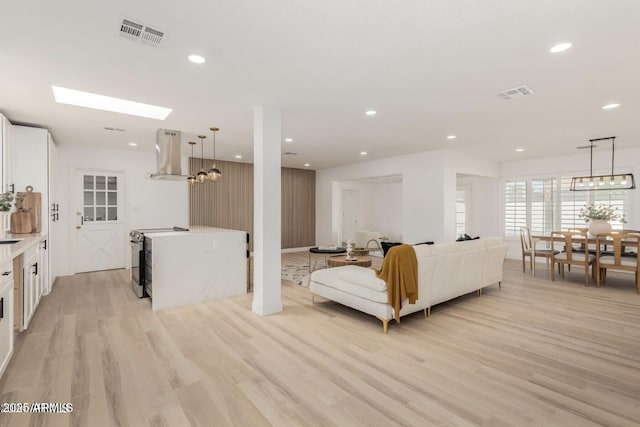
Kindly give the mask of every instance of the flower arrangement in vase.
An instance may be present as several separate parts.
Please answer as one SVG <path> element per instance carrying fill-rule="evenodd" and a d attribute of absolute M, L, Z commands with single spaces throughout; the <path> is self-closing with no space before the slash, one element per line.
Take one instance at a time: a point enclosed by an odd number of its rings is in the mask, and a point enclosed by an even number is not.
<path fill-rule="evenodd" d="M 586 222 L 589 226 L 589 233 L 594 236 L 601 233 L 608 233 L 612 231 L 610 221 L 618 221 L 622 223 L 626 223 L 625 215 L 617 213 L 618 208 L 610 205 L 601 204 L 597 205 L 592 204 L 584 207 L 580 210 L 578 217 Z"/>

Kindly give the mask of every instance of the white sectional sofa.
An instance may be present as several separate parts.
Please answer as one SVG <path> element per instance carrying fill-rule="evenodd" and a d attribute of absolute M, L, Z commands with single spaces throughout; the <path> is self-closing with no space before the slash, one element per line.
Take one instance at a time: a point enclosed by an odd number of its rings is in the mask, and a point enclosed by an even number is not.
<path fill-rule="evenodd" d="M 502 268 L 507 248 L 500 236 L 467 241 L 414 246 L 418 262 L 418 299 L 414 305 L 405 300 L 400 311 L 400 317 L 423 309 L 426 317 L 430 312 L 431 306 L 474 291 L 481 292 L 482 288 L 498 283 L 501 287 L 502 276 Z M 345 266 L 314 271 L 311 276 L 310 285 L 313 300 L 318 295 L 372 315 L 382 321 L 385 334 L 390 320 L 394 318 L 393 308 L 387 303 L 386 283 L 377 278 L 373 269 L 355 266 Z"/>

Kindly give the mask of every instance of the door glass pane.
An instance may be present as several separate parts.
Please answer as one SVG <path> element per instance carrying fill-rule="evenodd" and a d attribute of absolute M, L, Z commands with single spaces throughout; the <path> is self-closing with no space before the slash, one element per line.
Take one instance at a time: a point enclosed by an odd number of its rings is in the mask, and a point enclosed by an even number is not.
<path fill-rule="evenodd" d="M 106 208 L 104 207 L 96 207 L 96 221 L 104 221 L 107 219 L 105 218 L 106 212 Z"/>
<path fill-rule="evenodd" d="M 84 194 L 84 205 L 90 206 L 94 204 L 93 191 L 85 191 Z"/>
<path fill-rule="evenodd" d="M 92 207 L 85 207 L 84 210 L 84 220 L 85 222 L 94 220 L 94 208 Z"/>
<path fill-rule="evenodd" d="M 108 177 L 108 190 L 117 190 L 117 177 Z"/>
<path fill-rule="evenodd" d="M 94 187 L 94 177 L 90 175 L 84 175 L 84 180 L 83 178 L 84 185 L 83 189 L 93 189 Z"/>
<path fill-rule="evenodd" d="M 105 199 L 105 192 L 101 191 L 97 191 L 99 192 L 96 192 L 96 205 L 104 205 L 106 204 Z"/>
<path fill-rule="evenodd" d="M 117 193 L 114 191 L 110 191 L 112 192 L 108 192 L 108 205 L 113 206 L 117 205 Z"/>
<path fill-rule="evenodd" d="M 96 176 L 95 179 L 96 189 L 100 190 L 104 190 L 105 188 L 105 176 Z"/>
<path fill-rule="evenodd" d="M 109 207 L 108 210 L 108 219 L 109 221 L 113 221 L 117 220 L 117 207 Z"/>

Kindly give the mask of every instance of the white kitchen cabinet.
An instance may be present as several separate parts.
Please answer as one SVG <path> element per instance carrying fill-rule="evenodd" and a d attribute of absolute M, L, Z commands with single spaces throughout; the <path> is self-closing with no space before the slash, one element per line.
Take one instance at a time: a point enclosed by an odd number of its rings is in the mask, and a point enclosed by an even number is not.
<path fill-rule="evenodd" d="M 13 340 L 14 336 L 13 327 L 13 303 L 14 289 L 12 267 L 12 263 L 10 262 L 0 267 L 0 379 L 13 353 Z"/>
<path fill-rule="evenodd" d="M 39 275 L 40 247 L 37 245 L 30 249 L 24 254 L 23 277 L 23 329 L 27 329 L 39 303 L 42 292 L 41 281 Z"/>
<path fill-rule="evenodd" d="M 14 127 L 7 118 L 0 114 L 0 167 L 1 171 L 0 176 L 0 192 L 14 192 L 14 139 Z"/>
<path fill-rule="evenodd" d="M 42 199 L 42 216 L 41 221 L 42 227 L 41 231 L 48 233 L 46 254 L 48 258 L 47 263 L 49 267 L 46 275 L 42 275 L 44 282 L 43 286 L 44 294 L 48 294 L 55 279 L 54 263 L 53 259 L 56 245 L 57 229 L 57 223 L 59 219 L 58 206 L 55 196 L 55 191 L 53 174 L 56 166 L 56 149 L 55 144 L 47 129 L 36 128 L 25 126 L 14 126 L 15 141 L 14 160 L 14 178 L 16 191 L 24 191 L 28 185 L 32 186 L 34 192 L 40 192 Z"/>

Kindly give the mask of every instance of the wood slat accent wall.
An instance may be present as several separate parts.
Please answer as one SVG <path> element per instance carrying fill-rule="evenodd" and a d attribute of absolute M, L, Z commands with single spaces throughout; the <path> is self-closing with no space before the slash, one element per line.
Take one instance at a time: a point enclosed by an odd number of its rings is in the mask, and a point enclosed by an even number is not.
<path fill-rule="evenodd" d="M 198 184 L 191 187 L 189 193 L 189 221 L 191 226 L 201 225 L 249 231 L 251 237 L 249 249 L 253 249 L 253 164 L 216 160 L 216 164 L 223 174 L 221 181 Z M 282 168 L 281 184 L 282 192 L 281 206 L 282 210 L 282 248 L 311 246 L 315 245 L 315 171 L 290 168 Z M 195 172 L 199 171 L 201 162 L 199 158 L 190 158 L 190 168 Z M 205 171 L 211 166 L 212 160 L 204 159 Z"/>

